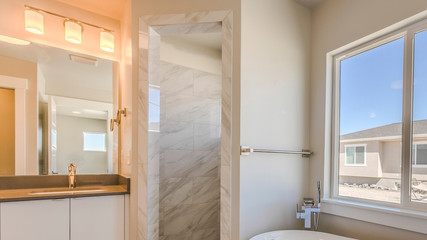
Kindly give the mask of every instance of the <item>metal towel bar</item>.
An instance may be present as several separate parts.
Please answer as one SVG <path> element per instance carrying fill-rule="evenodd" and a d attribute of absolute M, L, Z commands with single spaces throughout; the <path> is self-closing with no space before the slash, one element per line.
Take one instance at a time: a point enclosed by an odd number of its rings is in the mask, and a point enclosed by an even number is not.
<path fill-rule="evenodd" d="M 277 150 L 261 149 L 255 149 L 248 146 L 240 146 L 240 155 L 248 155 L 253 152 L 266 153 L 273 153 L 292 154 L 301 154 L 303 158 L 308 158 L 313 153 L 309 150 L 306 150 L 304 149 L 301 151 L 281 150 Z"/>

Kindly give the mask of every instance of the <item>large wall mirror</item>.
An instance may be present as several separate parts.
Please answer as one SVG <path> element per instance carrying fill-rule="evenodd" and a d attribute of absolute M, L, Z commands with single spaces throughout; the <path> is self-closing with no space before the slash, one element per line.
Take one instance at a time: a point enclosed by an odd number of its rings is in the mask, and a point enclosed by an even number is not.
<path fill-rule="evenodd" d="M 77 166 L 77 174 L 101 174 L 118 173 L 117 150 L 112 149 L 118 145 L 113 143 L 113 131 L 110 131 L 110 119 L 114 118 L 117 107 L 117 97 L 116 90 L 118 64 L 112 61 L 69 51 L 33 43 L 23 46 L 0 42 L 0 176 L 23 175 L 37 175 L 68 174 L 68 164 L 73 163 Z"/>

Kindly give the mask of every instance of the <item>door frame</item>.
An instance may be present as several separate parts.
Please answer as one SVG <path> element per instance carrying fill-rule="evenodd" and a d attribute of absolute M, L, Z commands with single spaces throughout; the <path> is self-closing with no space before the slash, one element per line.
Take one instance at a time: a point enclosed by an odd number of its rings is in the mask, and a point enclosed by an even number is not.
<path fill-rule="evenodd" d="M 132 161 L 132 173 L 130 209 L 130 229 L 131 239 L 146 240 L 156 236 L 157 227 L 155 222 L 158 222 L 157 216 L 149 213 L 148 209 L 153 209 L 152 202 L 158 201 L 158 195 L 152 191 L 156 182 L 152 177 L 153 173 L 149 174 L 149 167 L 153 168 L 153 161 L 148 160 L 148 92 L 150 80 L 159 77 L 155 59 L 159 59 L 160 37 L 164 32 L 175 31 L 174 33 L 185 33 L 202 31 L 197 27 L 191 27 L 200 24 L 211 26 L 221 25 L 222 37 L 222 81 L 221 112 L 221 148 L 220 175 L 220 240 L 238 239 L 238 226 L 239 218 L 238 211 L 239 189 L 230 187 L 238 185 L 238 176 L 231 173 L 239 171 L 238 162 L 232 160 L 232 107 L 233 57 L 233 12 L 229 10 L 217 11 L 197 12 L 182 14 L 148 15 L 139 17 L 139 28 L 138 36 L 139 46 L 137 60 L 139 69 L 137 87 L 137 135 L 135 149 L 137 158 Z M 184 25 L 177 31 L 173 29 L 173 25 Z"/>

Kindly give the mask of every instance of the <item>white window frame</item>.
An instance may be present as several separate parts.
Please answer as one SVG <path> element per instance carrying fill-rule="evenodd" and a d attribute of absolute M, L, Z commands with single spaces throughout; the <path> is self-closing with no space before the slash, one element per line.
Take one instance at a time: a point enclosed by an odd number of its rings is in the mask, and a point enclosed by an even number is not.
<path fill-rule="evenodd" d="M 366 155 L 367 144 L 350 144 L 348 145 L 344 145 L 344 162 L 344 166 L 349 167 L 362 167 L 367 166 Z M 365 161 L 361 164 L 356 163 L 355 157 L 354 160 L 355 160 L 353 164 L 348 164 L 347 161 L 347 148 L 351 148 L 349 147 L 355 147 L 353 148 L 359 147 L 363 147 L 364 149 L 363 154 L 364 160 Z M 355 152 L 356 154 L 356 151 Z"/>
<path fill-rule="evenodd" d="M 83 151 L 86 152 L 107 152 L 107 134 L 104 132 L 89 132 L 83 131 Z M 104 149 L 102 150 L 86 150 L 85 147 L 85 134 L 91 134 L 104 135 Z"/>
<path fill-rule="evenodd" d="M 325 93 L 330 97 L 326 102 L 326 112 L 330 113 L 331 118 L 326 119 L 330 126 L 326 125 L 327 131 L 326 137 L 330 139 L 330 142 L 325 141 L 325 159 L 332 159 L 325 162 L 325 189 L 323 197 L 322 212 L 398 228 L 427 234 L 427 203 L 411 202 L 411 176 L 412 162 L 411 158 L 412 148 L 412 123 L 413 65 L 413 41 L 416 33 L 427 30 L 427 11 L 425 11 L 347 45 L 327 53 L 327 84 L 330 90 Z M 404 37 L 404 72 L 403 89 L 402 150 L 401 185 L 401 203 L 399 204 L 341 196 L 338 195 L 339 178 L 338 174 L 339 168 L 339 131 L 340 69 L 340 61 L 395 40 Z"/>

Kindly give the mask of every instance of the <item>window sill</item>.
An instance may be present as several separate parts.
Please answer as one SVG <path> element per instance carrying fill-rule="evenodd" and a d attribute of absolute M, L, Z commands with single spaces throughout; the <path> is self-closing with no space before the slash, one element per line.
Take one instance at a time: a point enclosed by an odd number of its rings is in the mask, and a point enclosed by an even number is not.
<path fill-rule="evenodd" d="M 344 167 L 365 167 L 368 165 L 364 164 L 344 164 Z"/>
<path fill-rule="evenodd" d="M 347 201 L 335 199 L 324 199 L 321 206 L 321 212 L 329 214 L 373 223 L 420 233 L 427 234 L 427 228 L 425 227 L 427 224 L 427 213 L 408 210 L 361 203 Z"/>
<path fill-rule="evenodd" d="M 427 168 L 427 165 L 412 165 L 413 168 Z"/>

